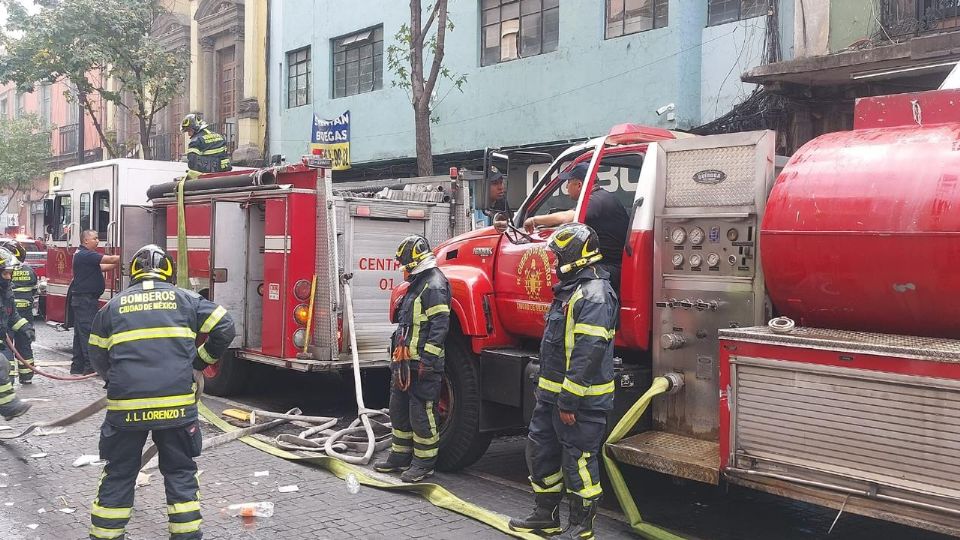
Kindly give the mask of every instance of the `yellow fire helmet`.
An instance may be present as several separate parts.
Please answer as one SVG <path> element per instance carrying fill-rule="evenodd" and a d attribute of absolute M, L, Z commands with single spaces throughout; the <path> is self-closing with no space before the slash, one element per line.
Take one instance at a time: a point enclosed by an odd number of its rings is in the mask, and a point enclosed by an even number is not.
<path fill-rule="evenodd" d="M 151 244 L 141 247 L 133 256 L 130 263 L 130 273 L 131 283 L 138 283 L 145 280 L 154 280 L 173 283 L 175 279 L 175 264 L 172 258 L 162 249 L 155 245 Z"/>
<path fill-rule="evenodd" d="M 599 251 L 599 241 L 596 232 L 590 227 L 584 224 L 576 223 L 569 223 L 561 226 L 552 234 L 547 243 L 548 248 L 552 250 L 557 256 L 557 273 L 561 279 L 575 273 L 580 269 L 593 264 L 601 260 L 602 256 Z"/>
<path fill-rule="evenodd" d="M 396 259 L 406 272 L 412 272 L 417 266 L 431 255 L 432 251 L 426 238 L 420 235 L 410 235 L 400 242 L 396 252 Z"/>

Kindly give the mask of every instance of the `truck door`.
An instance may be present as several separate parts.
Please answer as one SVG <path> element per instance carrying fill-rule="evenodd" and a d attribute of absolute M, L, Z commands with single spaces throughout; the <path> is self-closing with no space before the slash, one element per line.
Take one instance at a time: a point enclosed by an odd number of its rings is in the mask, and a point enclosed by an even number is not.
<path fill-rule="evenodd" d="M 123 204 L 120 208 L 120 225 L 119 245 L 121 284 L 121 291 L 129 286 L 129 264 L 132 257 L 141 247 L 150 243 L 163 246 L 166 213 L 165 209 Z"/>
<path fill-rule="evenodd" d="M 210 299 L 223 306 L 231 315 L 236 324 L 236 337 L 232 345 L 236 346 L 245 343 L 245 331 L 243 323 L 246 319 L 245 314 L 245 297 L 247 282 L 247 228 L 246 211 L 239 202 L 215 201 L 213 211 L 213 220 L 211 260 L 211 276 Z"/>

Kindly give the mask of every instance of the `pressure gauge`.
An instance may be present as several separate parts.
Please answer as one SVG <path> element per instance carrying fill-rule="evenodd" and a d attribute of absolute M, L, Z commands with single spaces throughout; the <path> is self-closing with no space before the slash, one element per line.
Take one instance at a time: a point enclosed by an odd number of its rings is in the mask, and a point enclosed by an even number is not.
<path fill-rule="evenodd" d="M 727 238 L 730 242 L 734 242 L 738 240 L 739 234 L 738 230 L 735 228 L 730 228 L 727 232 L 726 234 Z"/>
<path fill-rule="evenodd" d="M 715 253 L 709 253 L 707 257 L 707 263 L 709 267 L 718 267 L 720 260 L 720 256 Z"/>
<path fill-rule="evenodd" d="M 690 256 L 689 262 L 690 266 L 694 268 L 698 268 L 702 265 L 703 259 L 700 254 L 694 254 Z"/>
<path fill-rule="evenodd" d="M 686 231 L 681 227 L 677 227 L 672 230 L 671 235 L 671 240 L 674 244 L 679 245 L 685 241 L 686 237 Z"/>
<path fill-rule="evenodd" d="M 684 261 L 684 257 L 683 255 L 678 253 L 679 254 L 674 254 L 672 258 L 672 262 L 674 267 L 680 267 L 682 266 Z"/>
<path fill-rule="evenodd" d="M 698 227 L 691 230 L 689 234 L 689 239 L 692 245 L 701 245 L 704 239 L 704 231 Z"/>

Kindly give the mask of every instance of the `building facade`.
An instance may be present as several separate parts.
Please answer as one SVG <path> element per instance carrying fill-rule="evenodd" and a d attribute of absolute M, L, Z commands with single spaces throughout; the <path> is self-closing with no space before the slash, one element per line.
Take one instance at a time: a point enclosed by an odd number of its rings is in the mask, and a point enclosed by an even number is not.
<path fill-rule="evenodd" d="M 437 171 L 449 165 L 477 165 L 477 155 L 483 148 L 531 146 L 554 151 L 572 141 L 605 134 L 613 125 L 628 122 L 684 131 L 714 119 L 751 94 L 754 85 L 740 80 L 741 73 L 770 59 L 792 58 L 793 0 L 774 2 L 775 10 L 764 0 L 598 0 L 590 3 L 567 0 L 456 0 L 449 3 L 454 30 L 446 35 L 445 66 L 454 74 L 467 76 L 461 93 L 443 78 L 436 84 L 432 141 Z M 308 151 L 314 114 L 328 120 L 350 110 L 351 171 L 336 171 L 335 180 L 412 175 L 415 142 L 413 112 L 407 91 L 394 85 L 397 78 L 388 65 L 389 50 L 401 25 L 409 23 L 409 3 L 393 0 L 271 1 L 269 67 L 269 152 L 293 159 Z"/>

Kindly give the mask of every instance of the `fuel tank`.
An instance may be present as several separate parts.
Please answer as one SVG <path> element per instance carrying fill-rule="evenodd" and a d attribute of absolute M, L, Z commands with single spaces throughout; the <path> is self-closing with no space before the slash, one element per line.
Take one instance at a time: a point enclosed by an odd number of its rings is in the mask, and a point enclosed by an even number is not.
<path fill-rule="evenodd" d="M 760 239 L 762 264 L 769 295 L 777 311 L 804 326 L 936 337 L 960 337 L 960 122 L 935 125 L 890 127 L 826 134 L 808 143 L 791 158 L 773 186 L 762 223 Z"/>

